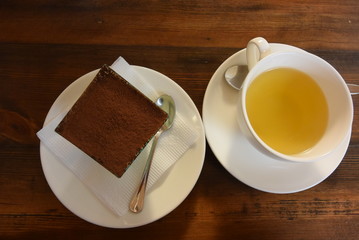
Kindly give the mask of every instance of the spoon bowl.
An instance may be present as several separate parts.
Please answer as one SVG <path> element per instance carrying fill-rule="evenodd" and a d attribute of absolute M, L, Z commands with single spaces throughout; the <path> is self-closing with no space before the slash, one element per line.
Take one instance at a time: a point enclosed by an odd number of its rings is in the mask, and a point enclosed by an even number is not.
<path fill-rule="evenodd" d="M 176 111 L 175 107 L 175 103 L 172 97 L 168 95 L 164 94 L 165 95 L 161 95 L 155 102 L 157 106 L 158 106 L 168 114 L 168 117 L 166 121 L 162 127 L 160 128 L 164 131 L 168 130 L 172 126 L 175 116 Z"/>
<path fill-rule="evenodd" d="M 155 102 L 157 106 L 158 106 L 168 114 L 168 117 L 166 121 L 154 136 L 151 148 L 142 176 L 139 186 L 134 195 L 130 203 L 130 210 L 135 213 L 141 212 L 143 208 L 147 183 L 148 178 L 152 162 L 153 157 L 158 140 L 161 134 L 172 127 L 176 112 L 175 102 L 171 96 L 164 94 L 159 97 Z"/>
<path fill-rule="evenodd" d="M 246 65 L 235 65 L 230 67 L 226 70 L 224 75 L 225 79 L 230 86 L 238 90 L 240 90 L 242 86 L 243 82 L 246 77 L 248 73 L 248 66 Z"/>

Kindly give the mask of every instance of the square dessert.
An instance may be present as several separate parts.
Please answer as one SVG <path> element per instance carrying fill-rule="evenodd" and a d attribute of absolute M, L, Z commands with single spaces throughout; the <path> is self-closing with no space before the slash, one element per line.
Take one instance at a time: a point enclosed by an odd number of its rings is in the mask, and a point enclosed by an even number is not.
<path fill-rule="evenodd" d="M 120 178 L 127 168 L 135 159 L 141 151 L 165 122 L 167 118 L 167 114 L 154 103 L 109 67 L 104 65 L 55 130 L 58 133 L 96 161 L 116 176 Z"/>

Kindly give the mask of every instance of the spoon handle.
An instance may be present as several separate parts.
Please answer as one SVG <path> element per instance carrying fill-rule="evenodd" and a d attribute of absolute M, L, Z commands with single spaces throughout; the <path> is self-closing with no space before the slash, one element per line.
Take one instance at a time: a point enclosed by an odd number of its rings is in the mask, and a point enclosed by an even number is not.
<path fill-rule="evenodd" d="M 350 91 L 351 95 L 355 95 L 359 94 L 359 85 L 355 84 L 347 84 L 348 87 Z"/>
<path fill-rule="evenodd" d="M 146 189 L 149 173 L 152 162 L 153 157 L 158 140 L 158 139 L 162 132 L 162 130 L 160 130 L 155 134 L 150 151 L 143 173 L 139 186 L 134 195 L 130 203 L 130 210 L 135 213 L 141 212 L 143 208 Z"/>

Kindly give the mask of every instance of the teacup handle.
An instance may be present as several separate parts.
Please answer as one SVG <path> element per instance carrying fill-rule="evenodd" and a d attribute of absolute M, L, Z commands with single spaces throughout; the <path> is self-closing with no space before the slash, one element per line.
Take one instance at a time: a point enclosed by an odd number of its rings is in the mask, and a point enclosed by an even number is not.
<path fill-rule="evenodd" d="M 255 66 L 257 62 L 264 58 L 266 56 L 270 54 L 270 46 L 268 42 L 264 38 L 260 37 L 256 37 L 248 42 L 246 50 L 246 54 L 248 69 L 249 71 Z"/>

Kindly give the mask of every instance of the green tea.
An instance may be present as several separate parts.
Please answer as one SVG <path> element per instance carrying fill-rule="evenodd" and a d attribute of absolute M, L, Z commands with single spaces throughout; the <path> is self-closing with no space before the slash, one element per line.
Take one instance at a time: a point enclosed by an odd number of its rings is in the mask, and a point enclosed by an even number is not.
<path fill-rule="evenodd" d="M 250 123 L 257 134 L 268 146 L 281 153 L 290 155 L 300 153 L 308 150 L 316 144 L 323 135 L 326 129 L 328 120 L 328 106 L 324 94 L 316 82 L 308 75 L 300 71 L 289 68 L 277 68 L 263 73 L 254 79 L 247 91 L 246 100 L 246 107 Z"/>

